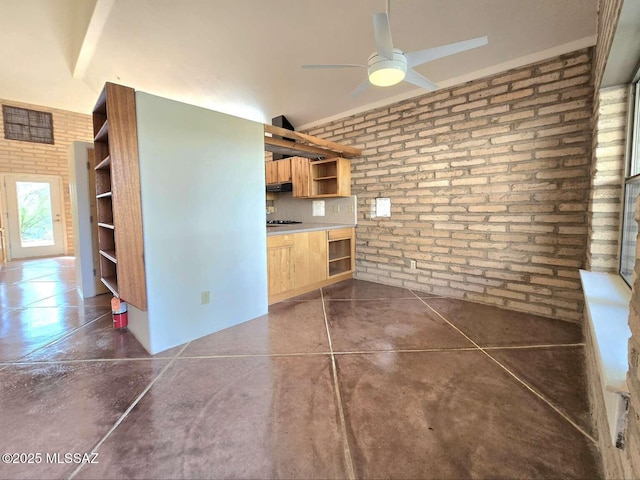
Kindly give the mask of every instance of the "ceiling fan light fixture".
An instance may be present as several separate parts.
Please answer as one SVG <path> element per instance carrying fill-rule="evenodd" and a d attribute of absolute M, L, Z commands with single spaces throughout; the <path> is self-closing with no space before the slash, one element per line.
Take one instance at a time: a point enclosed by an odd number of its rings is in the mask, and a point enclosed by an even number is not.
<path fill-rule="evenodd" d="M 370 83 L 377 86 L 384 87 L 391 86 L 400 83 L 404 79 L 406 72 L 401 69 L 393 67 L 389 67 L 387 68 L 382 68 L 369 72 L 369 79 Z"/>
<path fill-rule="evenodd" d="M 400 50 L 394 48 L 393 59 L 389 59 L 376 53 L 372 54 L 369 58 L 368 65 L 368 74 L 369 82 L 374 85 L 384 87 L 391 86 L 399 83 L 405 78 L 407 70 L 407 63 L 406 58 Z"/>

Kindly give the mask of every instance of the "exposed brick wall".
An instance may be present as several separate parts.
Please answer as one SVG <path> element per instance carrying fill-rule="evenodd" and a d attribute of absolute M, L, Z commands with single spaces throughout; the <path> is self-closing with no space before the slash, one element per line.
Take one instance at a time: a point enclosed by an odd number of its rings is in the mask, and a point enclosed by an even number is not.
<path fill-rule="evenodd" d="M 605 156 L 611 160 L 603 160 L 609 164 L 612 178 L 622 174 L 613 173 L 622 156 L 620 149 L 622 142 L 622 127 L 618 125 L 623 119 L 622 110 L 627 108 L 624 102 L 627 93 L 620 88 L 609 90 L 599 90 L 621 11 L 623 0 L 600 0 L 598 20 L 598 38 L 595 50 L 594 69 L 594 84 L 598 94 L 593 102 L 598 106 L 597 141 L 601 140 L 600 129 L 605 137 L 601 139 L 609 144 L 605 148 L 612 147 L 600 157 L 597 148 L 594 157 L 594 167 L 598 167 Z M 640 478 L 640 260 L 640 237 L 639 239 L 630 307 L 629 324 L 632 334 L 628 342 L 629 360 L 629 369 L 626 380 L 630 391 L 630 406 L 626 436 L 626 446 L 623 451 L 609 446 L 602 448 L 603 462 L 607 478 Z M 593 248 L 596 244 L 592 234 L 590 251 L 593 270 L 600 266 L 595 261 Z M 615 212 L 609 212 L 611 224 L 607 229 L 612 235 Z M 599 174 L 596 170 L 594 181 L 594 208 L 596 204 L 595 195 L 599 189 L 595 181 Z M 636 220 L 640 222 L 640 201 L 636 207 Z M 608 121 L 603 121 L 603 110 L 608 108 Z M 615 191 L 615 180 L 611 178 L 611 196 Z M 623 192 L 621 187 L 618 199 L 622 202 Z M 610 257 L 613 250 L 608 248 L 603 246 Z M 594 211 L 594 231 L 597 218 Z M 596 409 L 602 409 L 602 405 L 595 404 Z"/>
<path fill-rule="evenodd" d="M 66 230 L 69 254 L 73 256 L 73 233 L 72 228 L 71 205 L 69 193 L 68 148 L 72 141 L 93 141 L 91 116 L 88 115 L 1 99 L 0 104 L 9 105 L 41 111 L 51 112 L 53 120 L 54 141 L 53 145 L 8 140 L 4 138 L 4 122 L 0 108 L 0 173 L 26 173 L 61 176 L 63 180 L 64 212 L 66 224 Z"/>
<path fill-rule="evenodd" d="M 628 86 L 619 86 L 601 90 L 596 96 L 597 108 L 595 108 L 593 161 L 592 168 L 592 184 L 589 208 L 589 241 L 587 269 L 593 271 L 617 273 L 619 269 L 620 239 L 621 217 L 625 168 L 625 149 L 628 101 Z"/>
<path fill-rule="evenodd" d="M 630 406 L 628 416 L 628 425 L 625 450 L 623 454 L 623 470 L 626 478 L 640 478 L 640 236 L 639 234 L 636 253 L 636 260 L 630 307 L 629 324 L 632 334 L 628 342 L 629 362 L 629 370 L 627 376 L 627 383 L 630 393 Z M 640 197 L 635 208 L 635 219 L 640 223 Z"/>
<path fill-rule="evenodd" d="M 624 0 L 599 0 L 599 6 L 597 32 L 597 43 L 595 48 L 594 61 L 594 87 L 596 91 L 600 89 L 602 79 L 613 41 L 615 31 L 616 31 L 618 20 Z"/>
<path fill-rule="evenodd" d="M 589 197 L 592 130 L 591 50 L 586 49 L 455 87 L 441 90 L 389 106 L 350 117 L 311 129 L 310 134 L 363 148 L 363 156 L 352 161 L 352 191 L 358 198 L 359 222 L 357 229 L 357 278 L 380 282 L 573 321 L 582 320 L 583 301 L 577 268 L 584 267 L 587 243 L 587 210 Z M 388 219 L 370 218 L 371 207 L 376 197 L 391 197 L 393 215 Z M 417 270 L 410 269 L 410 260 L 417 260 Z"/>

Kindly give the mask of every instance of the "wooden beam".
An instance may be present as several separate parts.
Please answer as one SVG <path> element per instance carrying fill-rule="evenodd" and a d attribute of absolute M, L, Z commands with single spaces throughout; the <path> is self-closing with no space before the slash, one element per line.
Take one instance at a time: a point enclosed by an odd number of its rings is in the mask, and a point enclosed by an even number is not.
<path fill-rule="evenodd" d="M 103 31 L 110 12 L 116 0 L 97 0 L 90 19 L 74 64 L 72 74 L 73 78 L 83 79 L 87 68 L 93 57 L 96 48 Z"/>
<path fill-rule="evenodd" d="M 264 124 L 265 133 L 270 133 L 273 135 L 278 135 L 283 137 L 292 138 L 303 141 L 340 153 L 342 157 L 349 158 L 357 157 L 362 155 L 362 150 L 357 148 L 343 145 L 298 132 L 267 124 Z M 296 142 L 291 142 L 296 145 L 300 145 Z"/>
<path fill-rule="evenodd" d="M 284 147 L 290 149 L 308 153 L 313 154 L 313 156 L 319 156 L 327 158 L 336 156 L 337 152 L 332 151 L 295 142 L 271 137 L 265 137 L 265 146 L 269 146 L 270 145 L 278 147 Z M 269 149 L 265 147 L 265 150 Z"/>

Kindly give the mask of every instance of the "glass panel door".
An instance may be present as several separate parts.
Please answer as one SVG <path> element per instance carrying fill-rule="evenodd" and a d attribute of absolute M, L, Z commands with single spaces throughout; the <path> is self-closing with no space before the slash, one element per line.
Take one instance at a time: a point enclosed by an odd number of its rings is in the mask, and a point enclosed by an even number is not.
<path fill-rule="evenodd" d="M 19 219 L 20 241 L 23 248 L 54 245 L 53 232 L 53 220 L 51 204 L 51 190 L 49 182 L 24 182 L 18 181 L 16 184 L 17 200 Z"/>
<path fill-rule="evenodd" d="M 6 175 L 4 181 L 7 205 L 9 252 L 12 259 L 57 255 L 64 254 L 64 233 L 60 192 L 61 181 L 59 177 L 19 175 Z"/>

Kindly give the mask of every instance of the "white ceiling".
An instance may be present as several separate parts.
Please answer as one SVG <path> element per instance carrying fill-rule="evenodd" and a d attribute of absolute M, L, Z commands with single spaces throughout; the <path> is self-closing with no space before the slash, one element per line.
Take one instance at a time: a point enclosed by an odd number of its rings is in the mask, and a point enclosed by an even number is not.
<path fill-rule="evenodd" d="M 424 93 L 407 83 L 385 88 L 372 87 L 355 100 L 348 95 L 366 76 L 366 69 L 302 70 L 301 63 L 364 63 L 375 48 L 371 14 L 385 11 L 385 0 L 97 0 L 4 0 L 0 0 L 0 98 L 89 113 L 105 81 L 125 84 L 147 92 L 269 123 L 273 116 L 285 115 L 296 128 Z M 391 24 L 394 46 L 406 52 L 488 35 L 490 45 L 416 67 L 417 71 L 444 87 L 595 44 L 598 0 L 393 0 L 391 4 Z"/>

